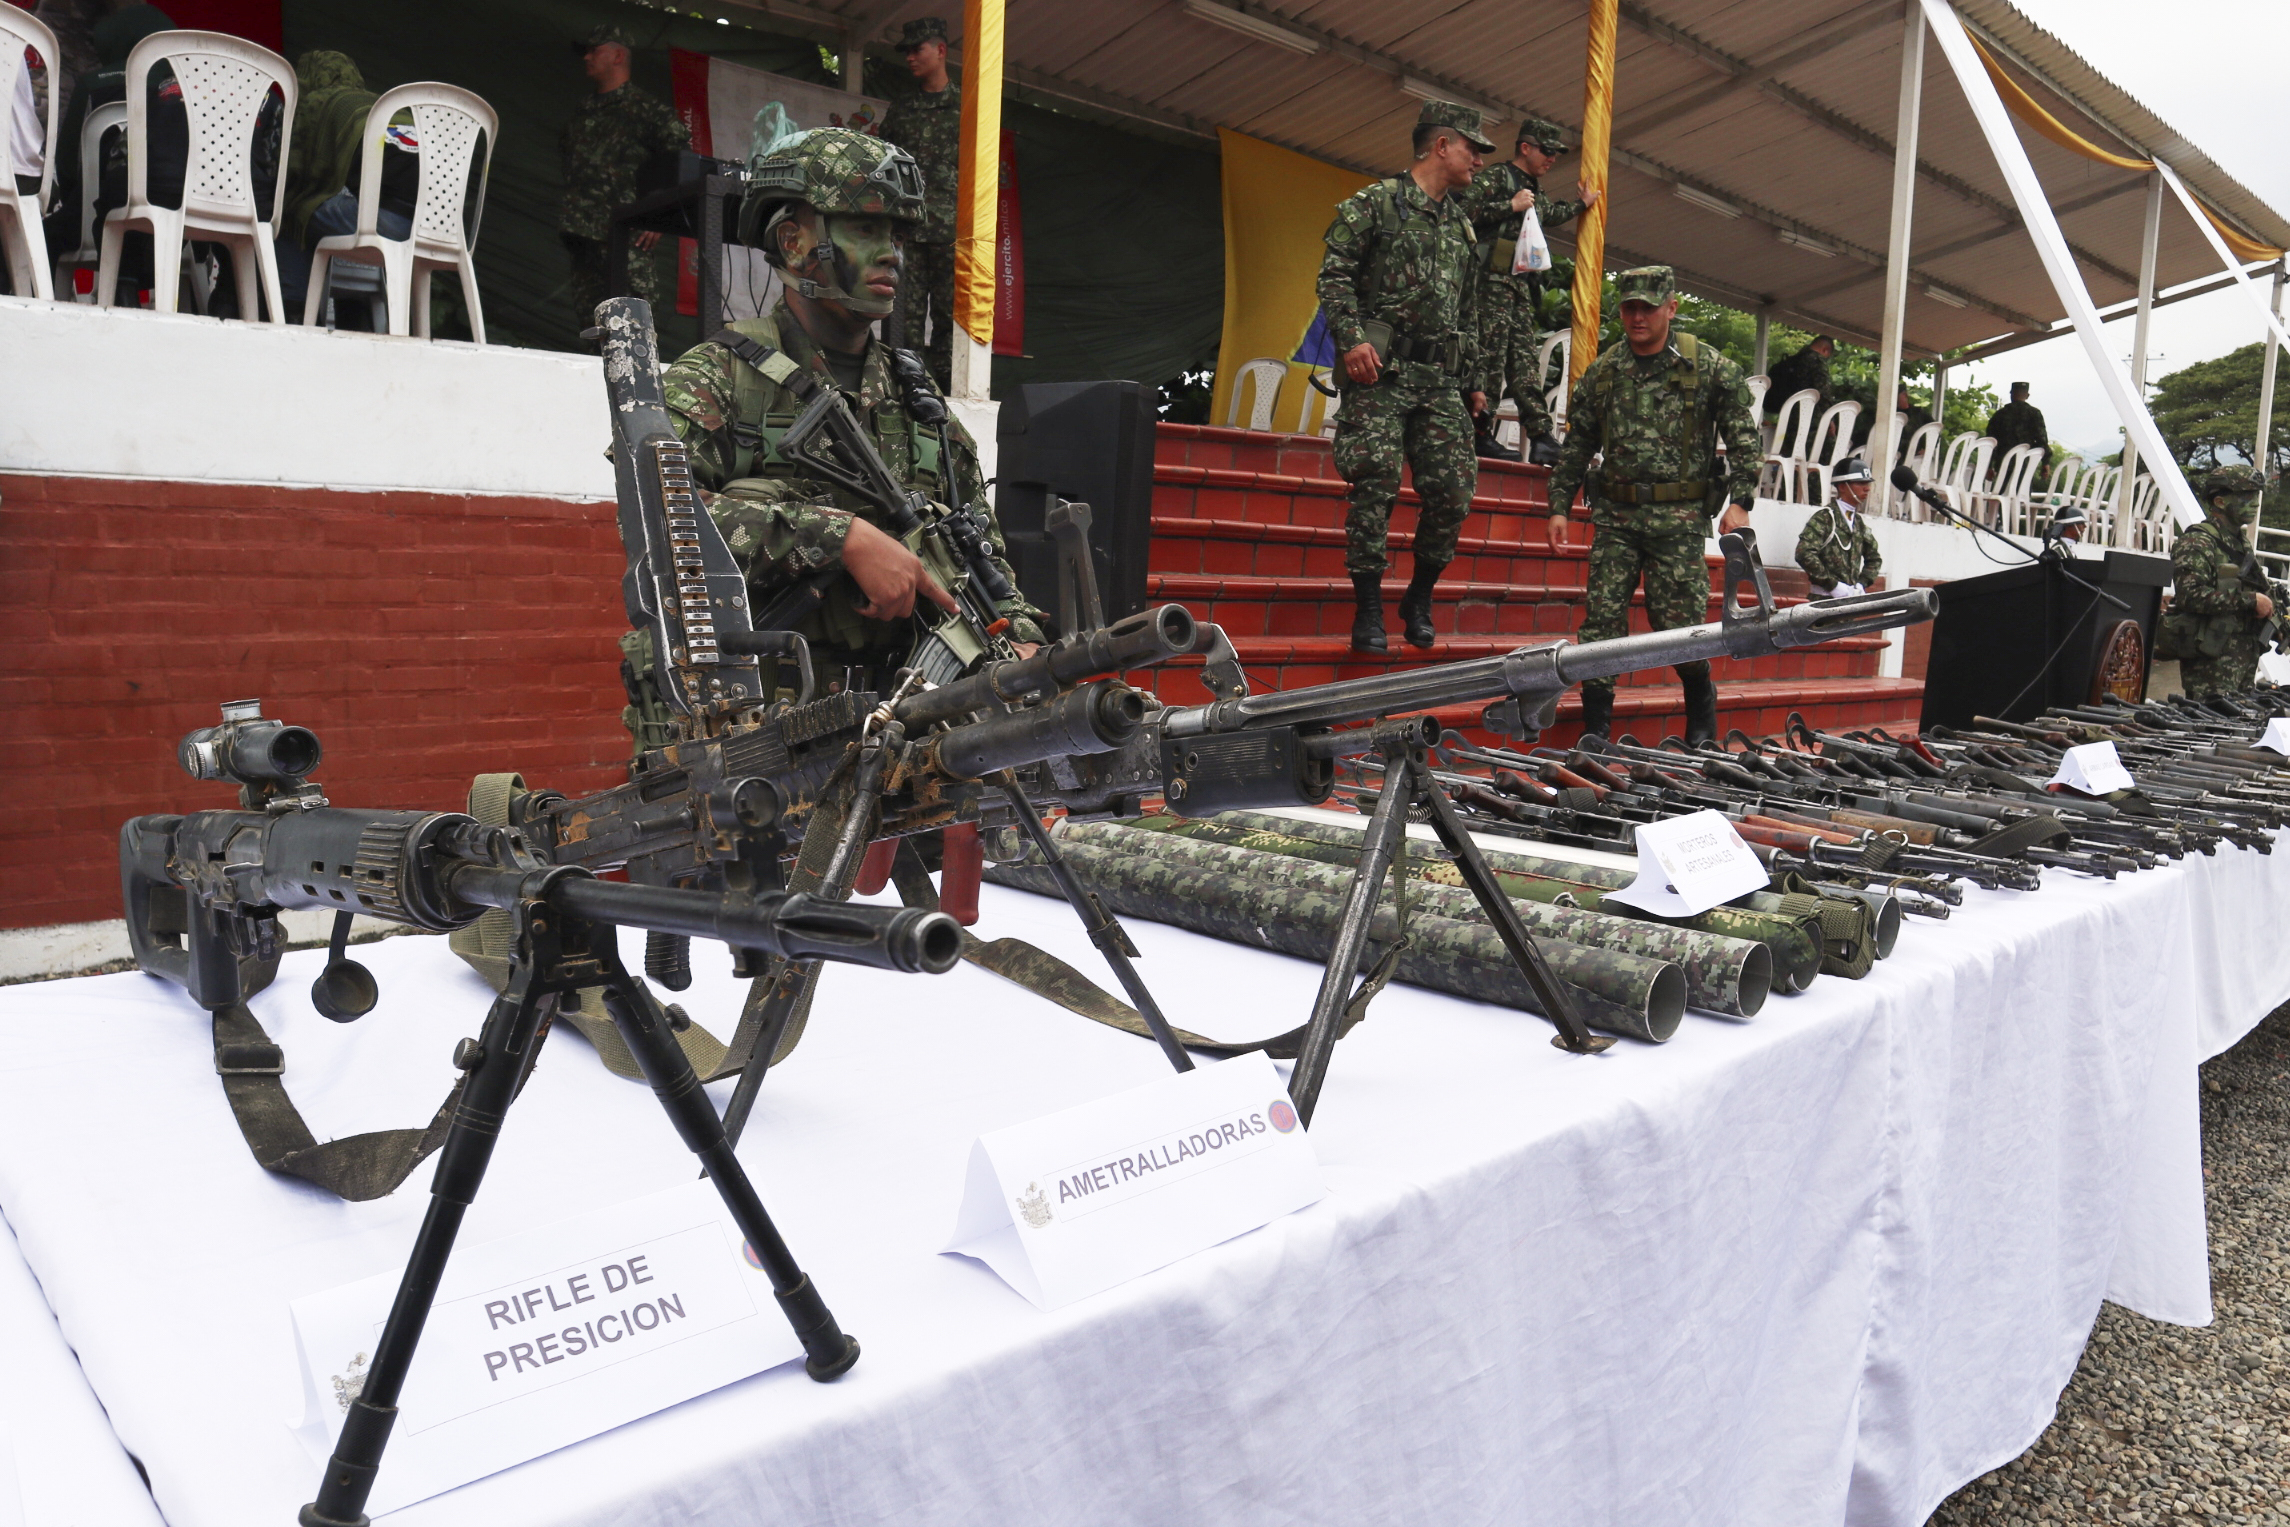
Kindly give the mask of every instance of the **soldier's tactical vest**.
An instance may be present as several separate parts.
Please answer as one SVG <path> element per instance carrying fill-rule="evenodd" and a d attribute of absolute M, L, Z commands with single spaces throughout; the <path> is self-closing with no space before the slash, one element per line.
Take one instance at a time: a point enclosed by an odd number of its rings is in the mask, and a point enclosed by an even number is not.
<path fill-rule="evenodd" d="M 1703 462 L 1706 468 L 1715 467 L 1705 395 L 1710 353 L 1692 333 L 1678 332 L 1673 336 L 1686 368 L 1670 367 L 1663 384 L 1685 395 L 1684 425 L 1679 456 L 1681 463 Z M 1644 483 L 1621 477 L 1602 466 L 1598 475 L 1598 495 L 1618 505 L 1703 501 L 1705 513 L 1714 515 L 1725 485 L 1723 478 L 1705 477 L 1665 483 Z M 1606 370 L 1598 380 L 1597 402 L 1601 421 L 1600 453 L 1610 452 L 1614 389 L 1620 366 Z"/>
<path fill-rule="evenodd" d="M 2166 660 L 2215 659 L 2225 654 L 2245 625 L 2256 623 L 2252 617 L 2235 610 L 2205 617 L 2186 610 L 2177 599 L 2157 624 L 2152 656 Z M 2239 564 L 2220 564 L 2216 574 L 2218 592 L 2239 592 L 2245 585 Z M 2202 534 L 2219 543 L 2220 532 L 2206 519 L 2185 531 L 2180 540 Z M 2232 550 L 2221 542 L 2220 551 Z"/>

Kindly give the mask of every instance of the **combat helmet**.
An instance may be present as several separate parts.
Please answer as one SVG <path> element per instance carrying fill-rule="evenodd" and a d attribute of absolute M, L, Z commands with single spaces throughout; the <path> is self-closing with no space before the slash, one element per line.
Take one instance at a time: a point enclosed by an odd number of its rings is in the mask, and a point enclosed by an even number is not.
<path fill-rule="evenodd" d="M 738 236 L 742 243 L 770 251 L 772 229 L 797 206 L 807 205 L 826 215 L 883 216 L 911 225 L 924 214 L 924 183 L 917 163 L 902 148 L 867 134 L 847 128 L 821 128 L 791 135 L 763 148 L 750 162 L 748 188 L 739 211 Z M 872 313 L 873 300 L 853 297 L 839 278 L 836 285 L 804 282 L 806 295 L 849 304 L 857 311 Z"/>

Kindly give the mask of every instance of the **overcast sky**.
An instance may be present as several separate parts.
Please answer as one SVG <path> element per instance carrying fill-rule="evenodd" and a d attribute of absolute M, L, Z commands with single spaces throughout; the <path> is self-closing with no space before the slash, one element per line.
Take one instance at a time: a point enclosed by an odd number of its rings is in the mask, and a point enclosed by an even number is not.
<path fill-rule="evenodd" d="M 2013 0 L 2019 10 L 2078 53 L 2099 72 L 2137 99 L 2278 212 L 2290 213 L 2290 153 L 2285 153 L 2283 66 L 2290 57 L 2290 4 L 2280 0 L 2188 0 L 2163 8 L 2148 0 Z M 2003 395 L 2009 381 L 2026 380 L 2055 440 L 2074 448 L 2119 442 L 2119 426 L 2077 338 L 2066 335 L 1966 369 Z M 2150 323 L 2150 380 L 2258 340 L 2263 324 L 2241 293 L 2228 289 L 2156 311 Z M 2128 317 L 2106 326 L 2118 356 L 2129 356 L 2132 322 Z M 2165 218 L 2185 216 L 2166 196 Z M 1928 72 L 1939 57 L 1928 49 Z"/>

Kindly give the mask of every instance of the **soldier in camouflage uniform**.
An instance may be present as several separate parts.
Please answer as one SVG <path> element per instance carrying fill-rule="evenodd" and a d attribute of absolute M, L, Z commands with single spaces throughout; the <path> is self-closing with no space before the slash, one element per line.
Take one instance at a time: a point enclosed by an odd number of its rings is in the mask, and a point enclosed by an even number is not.
<path fill-rule="evenodd" d="M 1559 446 L 1536 368 L 1543 272 L 1511 273 L 1524 211 L 1534 206 L 1544 231 L 1559 227 L 1597 203 L 1597 187 L 1584 188 L 1580 201 L 1541 197 L 1540 181 L 1566 149 L 1561 128 L 1545 119 L 1530 118 L 1521 123 L 1512 161 L 1480 170 L 1460 196 L 1469 211 L 1478 242 L 1475 308 L 1479 377 L 1489 405 L 1476 416 L 1478 455 L 1516 461 L 1520 455 L 1494 440 L 1494 409 L 1505 395 L 1512 398 L 1518 410 L 1522 442 L 1532 443 L 1538 465 L 1555 461 Z"/>
<path fill-rule="evenodd" d="M 1815 337 L 1790 356 L 1773 365 L 1769 371 L 1770 385 L 1764 400 L 1770 411 L 1777 413 L 1788 397 L 1809 388 L 1817 392 L 1815 417 L 1832 402 L 1830 364 L 1835 345 L 1829 335 Z"/>
<path fill-rule="evenodd" d="M 893 101 L 883 121 L 880 136 L 906 150 L 923 172 L 925 208 L 906 244 L 897 343 L 924 350 L 932 374 L 942 389 L 951 389 L 954 258 L 960 146 L 960 87 L 949 82 L 947 69 L 948 31 L 942 18 L 926 16 L 906 22 L 898 48 L 922 89 Z M 929 321 L 929 340 L 924 344 L 926 313 Z"/>
<path fill-rule="evenodd" d="M 1704 550 L 1712 516 L 1724 505 L 1721 532 L 1747 526 L 1763 452 L 1743 375 L 1717 348 L 1670 329 L 1678 302 L 1673 272 L 1667 265 L 1626 270 L 1616 278 L 1625 341 L 1600 354 L 1573 387 L 1568 438 L 1550 481 L 1550 541 L 1554 552 L 1567 547 L 1567 512 L 1579 486 L 1591 506 L 1594 529 L 1580 642 L 1626 635 L 1632 590 L 1643 574 L 1650 625 L 1657 630 L 1700 624 L 1706 619 L 1710 590 Z M 1717 695 L 1706 660 L 1679 665 L 1689 742 L 1715 737 Z M 1586 681 L 1582 686 L 1583 728 L 1603 734 L 1610 728 L 1615 685 L 1611 679 Z M 1592 475 L 1589 462 L 1603 451 L 1602 469 Z"/>
<path fill-rule="evenodd" d="M 2257 663 L 2276 613 L 2263 574 L 2259 572 L 2247 538 L 2247 527 L 2256 516 L 2265 481 L 2251 467 L 2228 467 L 2210 471 L 2195 484 L 2208 512 L 2204 520 L 2180 533 L 2172 547 L 2173 596 L 2166 622 L 2165 642 L 2179 653 L 2183 693 L 2200 700 L 2245 691 L 2255 682 Z"/>
<path fill-rule="evenodd" d="M 1867 591 L 1881 570 L 1881 551 L 1862 513 L 1873 477 L 1863 458 L 1855 455 L 1842 462 L 1832 478 L 1832 502 L 1810 517 L 1800 532 L 1795 555 L 1797 565 L 1806 575 L 1814 594 L 1822 598 Z"/>
<path fill-rule="evenodd" d="M 1470 414 L 1485 403 L 1476 386 L 1469 324 L 1473 242 L 1468 214 L 1457 196 L 1493 145 L 1481 135 L 1477 110 L 1435 100 L 1424 104 L 1414 136 L 1415 163 L 1409 172 L 1372 184 L 1341 203 L 1325 236 L 1326 252 L 1316 284 L 1320 305 L 1340 360 L 1343 388 L 1333 445 L 1334 465 L 1349 484 L 1346 565 L 1356 591 L 1352 646 L 1378 654 L 1386 650 L 1382 597 L 1389 515 L 1400 490 L 1403 466 L 1411 468 L 1421 504 L 1415 538 L 1413 575 L 1399 606 L 1406 640 L 1413 647 L 1432 647 L 1431 598 L 1437 577 L 1452 559 L 1477 481 Z"/>
<path fill-rule="evenodd" d="M 779 459 L 774 446 L 804 406 L 785 380 L 803 371 L 839 388 L 898 480 L 938 502 L 968 504 L 984 518 L 999 561 L 1004 548 L 980 475 L 975 444 L 959 422 L 948 418 L 944 439 L 916 424 L 910 398 L 934 391 L 918 359 L 871 336 L 869 325 L 892 306 L 898 278 L 899 235 L 921 212 L 920 179 L 906 154 L 864 133 L 830 127 L 798 135 L 758 164 L 738 222 L 741 241 L 762 249 L 785 278 L 782 301 L 763 317 L 741 321 L 689 351 L 663 375 L 665 402 L 678 433 L 691 448 L 695 480 L 748 581 L 758 611 L 791 586 L 838 565 L 851 576 L 833 583 L 822 605 L 795 625 L 826 664 L 884 670 L 903 662 L 915 644 L 912 614 L 928 603 L 953 611 L 956 603 L 913 550 L 877 525 L 878 508 Z M 1020 599 L 1002 606 L 1014 643 L 1039 643 L 1041 613 Z M 634 692 L 633 730 L 650 721 L 647 696 Z"/>
<path fill-rule="evenodd" d="M 578 331 L 593 326 L 596 306 L 609 294 L 607 266 L 611 212 L 634 199 L 636 171 L 655 153 L 690 146 L 690 131 L 669 107 L 630 81 L 631 39 L 618 27 L 603 25 L 573 45 L 597 91 L 582 101 L 559 135 L 565 193 L 560 214 L 560 234 L 571 261 L 571 293 Z M 659 307 L 658 232 L 643 231 L 630 234 L 629 293 Z"/>

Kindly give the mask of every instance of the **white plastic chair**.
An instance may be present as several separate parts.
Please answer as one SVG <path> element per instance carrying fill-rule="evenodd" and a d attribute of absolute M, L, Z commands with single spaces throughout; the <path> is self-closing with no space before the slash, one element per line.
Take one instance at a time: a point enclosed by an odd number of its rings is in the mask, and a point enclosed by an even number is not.
<path fill-rule="evenodd" d="M 201 31 L 166 31 L 147 36 L 132 49 L 126 67 L 129 180 L 127 206 L 110 211 L 104 222 L 97 284 L 99 305 L 112 307 L 122 244 L 128 230 L 148 230 L 153 237 L 155 311 L 177 311 L 176 283 L 169 274 L 177 268 L 186 235 L 220 243 L 232 250 L 241 317 L 252 320 L 266 302 L 270 323 L 285 322 L 272 232 L 282 211 L 298 86 L 292 66 L 277 54 L 236 37 Z M 188 148 L 181 208 L 165 208 L 149 200 L 148 75 L 161 59 L 169 64 L 181 89 L 188 122 Z M 275 87 L 283 96 L 278 155 L 279 173 L 267 213 L 256 205 L 251 166 L 254 133 L 264 105 Z"/>
<path fill-rule="evenodd" d="M 12 5 L 0 7 L 0 135 L 0 189 L 0 250 L 5 250 L 15 294 L 49 300 L 56 296 L 41 222 L 52 196 L 63 81 L 58 46 L 52 29 L 26 11 Z M 20 75 L 28 66 L 24 52 L 27 47 L 37 54 L 48 74 L 43 151 L 37 193 L 25 194 L 17 189 L 12 150 L 12 116 Z"/>
<path fill-rule="evenodd" d="M 1771 387 L 1770 377 L 1763 374 L 1752 374 L 1745 379 L 1751 398 L 1751 418 L 1762 421 L 1764 400 Z"/>
<path fill-rule="evenodd" d="M 1931 421 L 1910 433 L 1902 449 L 1900 463 L 1910 469 L 1920 481 L 1930 482 L 1936 475 L 1936 462 L 1940 451 L 1941 425 Z M 1931 519 L 1929 508 L 1922 500 L 1902 493 L 1894 501 L 1894 516 L 1920 522 Z"/>
<path fill-rule="evenodd" d="M 1302 390 L 1304 395 L 1299 409 L 1296 433 L 1303 435 L 1320 434 L 1332 434 L 1334 423 L 1333 416 L 1337 400 L 1325 396 L 1308 381 Z M 1329 386 L 1335 385 L 1332 370 L 1325 368 L 1312 368 L 1307 376 Z M 1319 415 L 1319 424 L 1315 425 L 1314 417 L 1316 410 Z"/>
<path fill-rule="evenodd" d="M 2024 445 L 2009 450 L 1997 467 L 1992 493 L 1997 503 L 2000 522 L 2008 532 L 2024 535 L 2038 534 L 2040 529 L 2031 496 L 2035 474 L 2048 464 L 2049 448 Z"/>
<path fill-rule="evenodd" d="M 1775 418 L 1774 431 L 1765 456 L 1758 496 L 1792 501 L 1799 500 L 1805 458 L 1820 393 L 1810 387 L 1793 394 L 1783 402 Z"/>
<path fill-rule="evenodd" d="M 85 115 L 79 147 L 81 191 L 77 211 L 78 241 L 74 248 L 55 254 L 55 290 L 61 295 L 75 301 L 73 271 L 98 266 L 100 255 L 100 236 L 95 224 L 95 204 L 100 191 L 103 140 L 107 133 L 125 130 L 127 108 L 124 101 L 95 106 Z M 88 300 L 92 302 L 95 296 L 91 290 Z"/>
<path fill-rule="evenodd" d="M 1834 472 L 1851 449 L 1852 429 L 1862 405 L 1854 400 L 1841 400 L 1825 411 L 1812 431 L 1801 469 L 1801 483 L 1809 492 L 1804 502 L 1818 506 L 1827 504 Z"/>
<path fill-rule="evenodd" d="M 1287 364 L 1280 359 L 1261 357 L 1244 362 L 1234 380 L 1225 423 L 1228 427 L 1240 426 L 1244 391 L 1253 383 L 1254 391 L 1246 428 L 1258 431 L 1270 431 L 1279 390 L 1287 375 Z"/>
<path fill-rule="evenodd" d="M 418 82 L 384 91 L 371 108 L 365 126 L 356 233 L 322 239 L 315 248 L 303 322 L 316 325 L 334 260 L 381 265 L 390 334 L 429 337 L 431 280 L 438 270 L 457 272 L 475 343 L 486 343 L 472 252 L 497 131 L 498 115 L 484 99 L 465 89 L 444 83 Z M 421 164 L 411 238 L 401 241 L 378 232 L 384 136 L 393 117 L 410 109 Z M 464 218 L 473 164 L 477 188 L 475 208 Z M 477 159 L 482 136 L 484 161 Z"/>
<path fill-rule="evenodd" d="M 1554 352 L 1557 359 L 1557 379 L 1545 392 L 1546 406 L 1554 421 L 1554 429 L 1563 437 L 1565 429 L 1571 388 L 1571 331 L 1562 330 L 1543 339 L 1538 346 L 1536 364 L 1536 385 L 1540 386 L 1550 376 Z"/>

